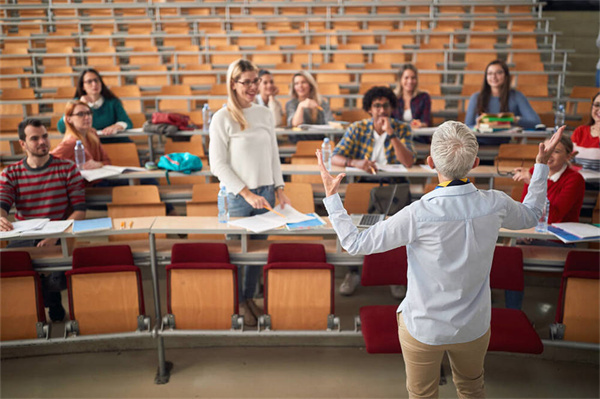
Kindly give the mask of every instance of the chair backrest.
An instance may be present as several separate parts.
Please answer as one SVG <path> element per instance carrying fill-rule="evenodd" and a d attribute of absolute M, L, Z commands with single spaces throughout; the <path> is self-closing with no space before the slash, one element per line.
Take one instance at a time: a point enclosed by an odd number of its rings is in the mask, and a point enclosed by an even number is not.
<path fill-rule="evenodd" d="M 521 248 L 515 247 L 496 246 L 494 252 L 490 275 L 490 287 L 494 289 L 499 289 L 517 291 L 523 291 L 524 287 L 523 260 L 523 253 Z"/>
<path fill-rule="evenodd" d="M 203 140 L 202 136 L 198 135 L 193 135 L 188 142 L 180 141 L 175 142 L 171 138 L 167 138 L 164 146 L 164 150 L 165 154 L 176 152 L 188 152 L 201 158 L 206 159 L 206 156 L 203 145 Z"/>
<path fill-rule="evenodd" d="M 161 201 L 158 187 L 154 185 L 137 185 L 135 186 L 121 186 L 113 187 L 112 192 L 112 204 L 147 204 L 160 203 Z"/>
<path fill-rule="evenodd" d="M 368 255 L 364 256 L 361 280 L 361 285 L 366 286 L 393 285 L 407 285 L 407 269 L 408 267 L 406 247 L 402 246 L 386 252 Z"/>
<path fill-rule="evenodd" d="M 334 266 L 323 261 L 311 260 L 324 257 L 324 248 L 317 244 L 272 244 L 269 250 L 269 263 L 264 267 L 265 285 L 265 313 L 270 316 L 271 328 L 275 330 L 325 330 L 328 326 L 328 319 L 334 312 Z M 270 262 L 274 259 L 283 261 Z"/>
<path fill-rule="evenodd" d="M 344 207 L 349 214 L 356 213 L 367 213 L 368 209 L 371 189 L 379 186 L 379 183 L 349 183 L 347 186 L 344 198 Z"/>
<path fill-rule="evenodd" d="M 326 255 L 324 246 L 320 244 L 296 244 L 279 243 L 275 244 L 270 244 L 267 263 L 284 262 L 326 262 Z"/>
<path fill-rule="evenodd" d="M 534 165 L 538 150 L 538 144 L 501 144 L 499 147 L 498 154 L 496 158 L 495 163 L 500 170 L 510 169 L 521 166 L 528 169 Z"/>
<path fill-rule="evenodd" d="M 45 323 L 46 319 L 41 289 L 41 282 L 37 273 L 33 270 L 29 253 L 24 251 L 5 251 L 0 253 L 0 340 L 33 339 L 38 337 L 36 326 L 38 322 Z"/>
<path fill-rule="evenodd" d="M 108 216 L 114 219 L 119 218 L 126 218 L 150 216 L 166 216 L 166 211 L 165 204 L 161 202 L 157 186 L 151 185 L 144 185 L 140 186 L 123 186 L 113 187 L 112 202 L 107 204 L 108 212 Z M 147 239 L 148 233 L 141 233 L 139 234 L 133 234 L 113 235 L 109 236 L 109 241 L 127 241 Z M 157 237 L 163 238 L 166 235 L 157 235 Z"/>
<path fill-rule="evenodd" d="M 133 258 L 129 246 L 101 246 L 97 247 L 76 248 L 73 253 L 73 269 L 67 272 L 70 315 L 71 320 L 77 320 L 79 333 L 84 334 L 99 334 L 123 332 L 132 332 L 138 329 L 138 316 L 145 314 L 141 274 L 139 268 L 133 264 Z"/>
<path fill-rule="evenodd" d="M 285 188 L 285 192 L 287 196 L 291 201 L 294 208 L 300 212 L 305 213 L 311 213 L 315 212 L 314 201 L 313 189 L 311 184 L 307 183 L 286 183 Z"/>
<path fill-rule="evenodd" d="M 176 327 L 182 329 L 230 329 L 232 324 L 232 315 L 238 313 L 237 285 L 237 267 L 229 263 L 229 253 L 226 245 L 221 243 L 187 243 L 183 244 L 175 244 L 172 249 L 171 264 L 166 267 L 167 273 L 167 303 L 168 313 L 173 314 L 175 318 Z"/>
<path fill-rule="evenodd" d="M 102 146 L 111 161 L 111 164 L 118 166 L 129 166 L 138 167 L 140 166 L 140 162 L 137 149 L 135 143 L 116 143 L 112 144 L 103 144 Z"/>
<path fill-rule="evenodd" d="M 565 299 L 565 292 L 567 288 L 567 280 L 570 278 L 582 278 L 594 280 L 598 280 L 600 275 L 600 254 L 596 251 L 570 251 L 567 256 L 564 267 L 558 301 L 556 316 L 556 322 L 560 324 L 563 320 L 563 311 Z"/>

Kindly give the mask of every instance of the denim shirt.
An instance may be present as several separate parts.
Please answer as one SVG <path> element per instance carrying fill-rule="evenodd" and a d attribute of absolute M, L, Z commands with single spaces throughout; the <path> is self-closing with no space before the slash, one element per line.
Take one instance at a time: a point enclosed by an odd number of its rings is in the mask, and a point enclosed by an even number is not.
<path fill-rule="evenodd" d="M 536 164 L 528 194 L 523 203 L 516 202 L 503 192 L 492 190 L 482 191 L 470 184 L 442 188 L 434 190 L 386 220 L 359 232 L 344 209 L 338 194 L 323 199 L 330 219 L 343 247 L 351 255 L 383 252 L 406 245 L 408 258 L 407 285 L 407 296 L 397 309 L 402 312 L 407 329 L 414 338 L 425 344 L 438 345 L 470 342 L 484 335 L 490 327 L 491 313 L 491 297 L 489 278 L 494 250 L 500 228 L 523 229 L 535 226 L 541 215 L 546 195 L 547 165 Z"/>

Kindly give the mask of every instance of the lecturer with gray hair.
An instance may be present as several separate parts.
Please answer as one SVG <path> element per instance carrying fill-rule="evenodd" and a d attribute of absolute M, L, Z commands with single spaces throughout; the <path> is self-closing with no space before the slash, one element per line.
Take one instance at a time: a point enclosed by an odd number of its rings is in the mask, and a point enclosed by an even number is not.
<path fill-rule="evenodd" d="M 431 155 L 427 159 L 427 164 L 436 170 L 440 184 L 434 190 L 389 218 L 364 231 L 358 231 L 343 206 L 337 191 L 344 174 L 332 177 L 324 167 L 318 149 L 317 154 L 327 197 L 324 200 L 330 219 L 344 249 L 351 255 L 383 252 L 406 245 L 408 259 L 407 294 L 397 311 L 399 337 L 405 363 L 409 398 L 438 397 L 439 370 L 444 352 L 448 351 L 458 398 L 485 398 L 483 364 L 490 337 L 491 299 L 489 278 L 494 250 L 500 228 L 523 229 L 535 226 L 541 216 L 546 196 L 548 170 L 547 161 L 560 139 L 564 126 L 559 129 L 546 144 L 540 144 L 528 195 L 521 204 L 502 192 L 493 190 L 479 191 L 466 177 L 467 173 L 479 164 L 477 139 L 472 131 L 463 123 L 450 121 L 439 126 L 432 136 Z"/>

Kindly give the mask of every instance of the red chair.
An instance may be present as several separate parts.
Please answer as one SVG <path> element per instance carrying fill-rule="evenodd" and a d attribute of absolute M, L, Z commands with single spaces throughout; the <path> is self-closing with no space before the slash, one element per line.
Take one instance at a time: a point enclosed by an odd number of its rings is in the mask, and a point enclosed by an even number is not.
<path fill-rule="evenodd" d="M 598 299 L 600 290 L 600 252 L 594 251 L 570 251 L 567 256 L 561 282 L 555 322 L 550 328 L 551 339 L 581 342 L 596 343 L 600 342 L 599 312 L 600 312 Z"/>
<path fill-rule="evenodd" d="M 0 337 L 1 341 L 42 338 L 49 338 L 50 332 L 50 327 L 46 322 L 41 286 L 41 281 L 38 273 L 33 270 L 29 253 L 24 251 L 2 251 L 0 255 L 0 264 L 1 268 L 0 277 Z"/>
<path fill-rule="evenodd" d="M 491 333 L 488 351 L 498 351 L 520 353 L 540 354 L 543 350 L 543 343 L 524 312 L 516 309 L 492 308 L 491 319 Z M 523 291 L 524 287 L 523 266 L 523 254 L 521 248 L 497 246 L 495 249 L 490 276 L 490 288 L 497 289 Z"/>
<path fill-rule="evenodd" d="M 367 351 L 369 353 L 402 353 L 399 341 L 396 312 L 399 305 L 374 305 L 360 307 L 360 319 L 356 321 L 360 324 Z M 407 256 L 405 247 L 400 247 L 383 253 L 368 255 L 364 257 L 361 281 L 362 286 L 374 286 L 407 285 Z"/>
<path fill-rule="evenodd" d="M 324 246 L 319 244 L 295 244 L 279 243 L 270 245 L 268 257 L 268 263 L 264 268 L 264 306 L 265 314 L 259 318 L 259 330 L 262 328 L 276 330 L 326 330 L 339 329 L 339 319 L 334 316 L 334 266 L 326 262 L 326 256 Z"/>
<path fill-rule="evenodd" d="M 141 274 L 139 268 L 134 263 L 130 247 L 126 245 L 117 246 L 103 246 L 84 248 L 76 248 L 73 253 L 72 270 L 66 272 L 70 314 L 71 321 L 66 324 L 66 335 L 119 333 L 149 330 L 150 324 L 150 318 L 145 316 L 145 310 Z"/>
<path fill-rule="evenodd" d="M 220 243 L 186 243 L 184 244 L 175 244 L 172 249 L 171 264 L 167 265 L 167 309 L 168 313 L 163 319 L 163 328 L 194 329 L 243 329 L 243 318 L 238 316 L 238 302 L 237 267 L 231 264 L 226 244 Z"/>

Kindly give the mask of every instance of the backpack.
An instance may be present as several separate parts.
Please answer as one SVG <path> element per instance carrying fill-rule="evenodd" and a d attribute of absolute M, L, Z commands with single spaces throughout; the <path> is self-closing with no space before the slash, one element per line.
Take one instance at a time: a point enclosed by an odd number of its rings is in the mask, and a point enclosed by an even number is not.
<path fill-rule="evenodd" d="M 201 159 L 197 156 L 187 152 L 185 153 L 172 153 L 161 156 L 157 165 L 160 168 L 166 170 L 166 177 L 168 184 L 170 184 L 169 175 L 169 171 L 174 171 L 186 174 L 192 174 L 190 172 L 202 170 L 203 165 Z"/>
<path fill-rule="evenodd" d="M 194 130 L 196 127 L 191 121 L 189 116 L 177 113 L 173 113 L 153 112 L 151 120 L 152 124 L 167 124 L 176 126 L 180 130 Z"/>

